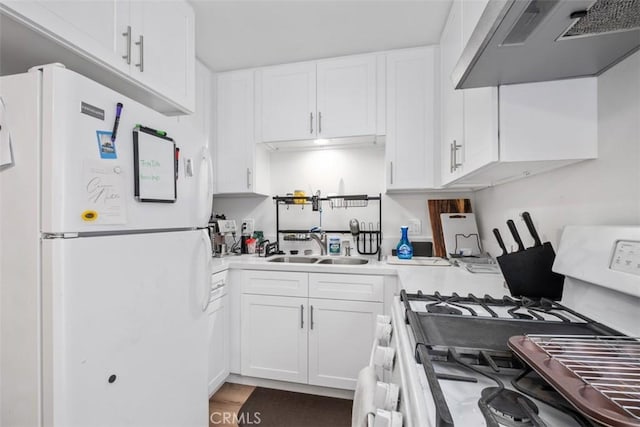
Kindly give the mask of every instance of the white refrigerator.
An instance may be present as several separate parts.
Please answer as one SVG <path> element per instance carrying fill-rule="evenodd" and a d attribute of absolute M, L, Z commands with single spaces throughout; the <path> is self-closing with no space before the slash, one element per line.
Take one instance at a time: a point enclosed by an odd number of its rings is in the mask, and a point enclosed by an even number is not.
<path fill-rule="evenodd" d="M 209 298 L 211 247 L 205 228 L 210 215 L 213 186 L 211 164 L 204 136 L 180 123 L 61 66 L 53 64 L 32 69 L 24 74 L 0 77 L 2 143 L 11 145 L 13 164 L 0 167 L 0 425 L 69 427 L 114 426 L 207 426 L 208 418 L 206 305 Z M 137 124 L 162 132 L 144 135 L 147 153 L 139 152 L 134 166 L 134 131 Z M 158 148 L 158 163 L 169 168 L 156 174 L 141 166 L 145 155 Z M 118 102 L 123 104 L 115 144 L 109 142 Z M 167 166 L 168 136 L 179 150 Z M 170 201 L 140 201 L 146 197 L 152 200 L 169 187 Z M 141 187 L 136 195 L 136 179 Z"/>

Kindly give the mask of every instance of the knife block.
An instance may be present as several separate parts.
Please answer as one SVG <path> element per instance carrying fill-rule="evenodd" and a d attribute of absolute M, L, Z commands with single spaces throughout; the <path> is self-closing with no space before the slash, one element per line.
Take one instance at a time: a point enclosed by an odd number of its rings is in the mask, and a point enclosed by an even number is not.
<path fill-rule="evenodd" d="M 519 251 L 499 256 L 497 260 L 512 296 L 516 297 L 543 298 L 554 300 L 561 300 L 563 291 L 564 276 L 551 270 L 555 259 L 555 252 L 550 242 L 545 242 L 540 246 L 536 246 Z"/>

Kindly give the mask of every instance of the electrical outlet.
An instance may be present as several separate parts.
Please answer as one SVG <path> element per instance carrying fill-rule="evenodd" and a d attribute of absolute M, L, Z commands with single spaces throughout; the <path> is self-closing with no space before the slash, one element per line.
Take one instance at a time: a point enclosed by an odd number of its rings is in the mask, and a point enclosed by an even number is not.
<path fill-rule="evenodd" d="M 410 235 L 417 235 L 421 234 L 421 223 L 420 219 L 412 218 L 414 219 L 409 219 L 408 224 L 409 229 L 408 230 Z"/>
<path fill-rule="evenodd" d="M 242 232 L 243 234 L 248 235 L 252 235 L 255 230 L 255 223 L 254 219 L 250 218 L 246 218 L 242 220 L 242 224 L 246 225 L 245 226 L 244 230 Z"/>

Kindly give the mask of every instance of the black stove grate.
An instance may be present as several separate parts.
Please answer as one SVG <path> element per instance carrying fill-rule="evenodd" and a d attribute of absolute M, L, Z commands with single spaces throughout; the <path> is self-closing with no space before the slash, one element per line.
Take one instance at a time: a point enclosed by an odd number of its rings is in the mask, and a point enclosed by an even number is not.
<path fill-rule="evenodd" d="M 454 293 L 448 297 L 437 292 L 429 296 L 423 293 L 409 294 L 402 289 L 400 296 L 405 308 L 406 317 L 416 340 L 415 357 L 417 362 L 422 364 L 433 396 L 436 409 L 436 421 L 438 426 L 453 426 L 453 420 L 438 380 L 440 376 L 435 372 L 432 361 L 436 360 L 453 362 L 490 378 L 495 377 L 490 372 L 498 372 L 505 368 L 523 368 L 523 364 L 508 347 L 507 342 L 511 336 L 533 334 L 600 335 L 621 335 L 619 332 L 586 317 L 554 301 L 546 299 L 517 299 L 507 296 L 497 299 L 487 295 L 481 298 L 471 294 L 465 297 Z M 419 313 L 411 309 L 411 301 L 425 302 L 425 308 L 430 307 L 441 306 L 445 309 Z M 507 308 L 508 317 L 500 317 L 494 309 L 498 307 Z M 490 316 L 479 316 L 473 306 L 483 308 Z M 553 316 L 555 320 L 546 320 L 542 315 Z M 449 314 L 465 311 L 467 315 Z M 578 320 L 571 322 L 569 315 Z M 445 310 L 454 306 L 457 310 Z M 495 380 L 500 387 L 501 380 Z"/>

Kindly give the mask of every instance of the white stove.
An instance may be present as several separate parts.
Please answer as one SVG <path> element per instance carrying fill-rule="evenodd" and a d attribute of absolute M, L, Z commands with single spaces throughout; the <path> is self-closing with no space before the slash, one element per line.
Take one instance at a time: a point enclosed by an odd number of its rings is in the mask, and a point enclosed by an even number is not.
<path fill-rule="evenodd" d="M 548 300 L 532 300 L 498 296 L 408 294 L 404 292 L 393 300 L 391 319 L 379 319 L 383 323 L 390 320 L 390 340 L 380 333 L 371 358 L 378 380 L 399 385 L 399 398 L 394 409 L 402 414 L 402 422 L 393 424 L 388 417 L 370 417 L 370 425 L 379 426 L 536 426 L 589 426 L 591 422 L 510 351 L 507 345 L 509 336 L 533 334 L 610 335 L 633 334 L 637 329 L 635 318 L 640 301 L 640 279 L 627 264 L 624 271 L 613 268 L 622 240 L 628 253 L 628 242 L 640 242 L 640 227 L 599 227 L 595 233 L 591 227 L 570 227 L 563 238 L 554 270 L 567 275 L 563 300 L 571 303 L 575 310 L 564 304 Z M 621 281 L 630 292 L 622 293 L 615 288 L 614 279 L 622 274 Z M 566 261 L 568 257 L 590 265 L 584 269 Z M 389 352 L 394 354 L 393 362 L 389 363 Z M 607 284 L 601 285 L 594 279 L 600 279 Z M 634 257 L 625 252 L 623 256 Z"/>

